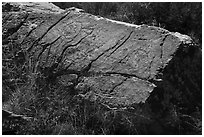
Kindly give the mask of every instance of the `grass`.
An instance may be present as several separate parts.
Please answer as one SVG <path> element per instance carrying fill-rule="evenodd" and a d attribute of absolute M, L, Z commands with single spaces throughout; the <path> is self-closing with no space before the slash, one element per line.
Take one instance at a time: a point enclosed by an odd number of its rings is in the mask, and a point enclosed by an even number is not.
<path fill-rule="evenodd" d="M 97 102 L 92 102 L 76 94 L 78 93 L 71 87 L 62 85 L 56 81 L 52 83 L 46 81 L 46 76 L 41 72 L 33 72 L 31 61 L 23 50 L 17 45 L 11 45 L 3 46 L 2 66 L 3 68 L 3 88 L 2 92 L 3 100 L 3 108 L 11 111 L 17 114 L 22 114 L 33 118 L 28 121 L 3 121 L 3 131 L 16 131 L 10 134 L 35 135 L 80 135 L 106 135 L 129 134 L 202 134 L 202 121 L 201 114 L 202 110 L 199 106 L 196 111 L 185 113 L 181 110 L 182 108 L 174 104 L 170 100 L 172 99 L 164 100 L 158 100 L 158 102 L 163 103 L 164 108 L 159 106 L 154 112 L 150 102 L 134 105 L 126 109 L 111 109 L 105 105 Z M 25 54 L 21 54 L 21 62 L 18 61 L 19 57 L 14 56 L 21 51 L 21 52 Z M 149 97 L 153 99 L 153 103 L 155 100 L 153 94 Z M 154 94 L 160 94 L 155 92 L 154 92 Z"/>
<path fill-rule="evenodd" d="M 135 115 L 135 112 L 129 112 L 125 110 L 109 110 L 106 106 L 99 104 L 96 102 L 91 102 L 78 96 L 74 95 L 70 95 L 69 91 L 60 89 L 60 87 L 55 89 L 53 86 L 53 90 L 47 92 L 46 96 L 44 95 L 32 94 L 35 92 L 30 92 L 29 90 L 25 90 L 25 87 L 22 87 L 22 93 L 20 88 L 17 92 L 13 93 L 13 98 L 7 103 L 7 107 L 11 107 L 9 109 L 19 114 L 27 115 L 33 117 L 33 118 L 24 125 L 20 125 L 18 128 L 18 134 L 72 134 L 139 134 L 138 127 L 137 123 L 133 122 L 133 120 L 136 121 L 139 117 L 141 120 L 141 116 Z"/>
<path fill-rule="evenodd" d="M 151 113 L 148 106 L 141 105 L 141 107 L 136 107 L 133 109 L 128 109 L 124 110 L 122 109 L 112 110 L 103 105 L 96 102 L 91 102 L 79 96 L 75 95 L 70 95 L 69 91 L 60 89 L 59 87 L 48 92 L 47 96 L 38 95 L 33 92 L 22 90 L 22 92 L 18 91 L 13 94 L 13 97 L 8 103 L 13 111 L 19 114 L 27 115 L 33 117 L 30 121 L 22 122 L 14 122 L 13 127 L 9 127 L 11 128 L 17 129 L 17 134 L 46 135 L 89 135 L 94 134 L 100 135 L 143 134 L 184 134 L 188 128 L 189 134 L 201 134 L 201 120 L 198 116 L 201 111 L 198 111 L 197 116 L 193 116 L 181 114 L 173 107 L 169 113 L 168 112 L 169 116 L 164 119 L 157 120 L 157 119 L 150 115 Z M 21 88 L 24 89 L 25 87 Z"/>

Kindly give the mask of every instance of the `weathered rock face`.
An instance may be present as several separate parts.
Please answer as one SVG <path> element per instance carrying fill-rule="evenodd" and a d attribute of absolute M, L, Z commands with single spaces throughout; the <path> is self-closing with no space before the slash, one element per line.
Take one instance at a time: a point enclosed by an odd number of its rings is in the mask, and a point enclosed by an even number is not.
<path fill-rule="evenodd" d="M 197 78 L 201 78 L 200 73 L 196 73 L 201 70 L 201 66 L 195 67 L 195 65 L 199 65 L 196 60 L 201 58 L 201 52 L 193 43 L 190 37 L 177 33 L 173 33 L 157 27 L 142 25 L 134 25 L 94 16 L 74 8 L 69 9 L 65 11 L 58 8 L 51 4 L 21 3 L 8 3 L 3 5 L 11 7 L 3 12 L 2 32 L 3 40 L 3 53 L 8 58 L 7 50 L 11 45 L 16 47 L 15 56 L 16 67 L 24 67 L 23 71 L 32 78 L 23 77 L 34 80 L 30 83 L 35 83 L 41 88 L 47 87 L 52 84 L 73 89 L 74 93 L 82 96 L 90 100 L 97 101 L 106 105 L 113 106 L 129 106 L 147 101 L 148 97 L 154 92 L 173 93 L 175 89 L 184 91 L 200 93 L 201 89 L 201 84 Z M 7 69 L 3 75 L 4 81 L 9 81 L 7 78 L 9 74 Z M 2 62 L 6 64 L 13 62 Z M 41 79 L 36 78 L 41 75 Z M 166 101 L 169 100 L 164 97 Z"/>

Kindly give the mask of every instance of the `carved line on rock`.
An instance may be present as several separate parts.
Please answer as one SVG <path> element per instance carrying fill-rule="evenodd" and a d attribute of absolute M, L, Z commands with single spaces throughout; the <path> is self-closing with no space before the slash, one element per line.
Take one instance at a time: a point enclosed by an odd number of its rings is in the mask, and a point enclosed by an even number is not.
<path fill-rule="evenodd" d="M 35 40 L 31 46 L 26 50 L 29 52 L 30 52 L 34 45 L 40 41 L 47 33 L 61 21 L 65 18 L 67 17 L 67 14 L 68 16 L 70 12 L 68 12 L 64 15 L 56 22 L 47 29 L 42 36 Z"/>
<path fill-rule="evenodd" d="M 87 72 L 91 69 L 92 63 L 99 59 L 99 58 L 109 51 L 115 48 L 116 46 L 117 48 L 118 43 L 118 41 L 114 46 L 107 49 L 99 55 L 94 59 L 92 59 L 90 63 L 83 69 L 83 72 Z M 127 38 L 120 44 L 119 45 L 118 47 L 120 47 L 128 40 L 132 33 L 132 31 Z"/>
<path fill-rule="evenodd" d="M 106 57 L 109 57 L 117 50 L 122 46 L 123 46 L 126 41 L 127 43 L 127 41 L 131 36 L 133 32 L 134 31 L 131 31 L 127 38 L 117 47 Z"/>
<path fill-rule="evenodd" d="M 23 44 L 26 39 L 27 38 L 28 38 L 31 33 L 39 26 L 45 22 L 44 20 L 42 21 L 41 21 L 37 27 L 32 28 L 24 38 L 20 44 L 21 46 Z"/>
<path fill-rule="evenodd" d="M 128 78 L 125 78 L 123 81 L 115 85 L 110 91 L 110 93 L 114 91 L 117 87 L 121 86 Z"/>
<path fill-rule="evenodd" d="M 63 56 L 65 52 L 69 47 L 76 46 L 80 43 L 93 32 L 93 30 L 91 33 L 87 35 L 80 39 L 77 43 L 68 45 L 66 48 L 64 48 L 62 52 L 58 58 L 57 58 L 55 63 L 51 66 L 50 71 L 52 71 L 57 68 L 59 67 L 59 65 L 63 58 Z M 67 74 L 75 74 L 80 75 L 81 73 L 81 71 L 74 70 L 70 69 L 67 69 L 74 63 L 72 62 L 71 64 L 66 67 L 66 68 L 55 73 L 51 73 L 54 75 L 51 77 L 56 77 L 62 75 L 66 73 Z M 49 56 L 48 54 L 47 58 Z"/>
<path fill-rule="evenodd" d="M 154 55 L 151 61 L 150 61 L 148 69 L 149 73 L 148 79 L 150 79 L 151 75 L 151 73 L 152 63 L 153 63 L 156 56 Z"/>
<path fill-rule="evenodd" d="M 43 49 L 42 50 L 39 54 L 37 58 L 39 61 L 39 58 L 48 46 L 52 47 L 50 46 L 53 44 L 61 38 L 61 36 L 60 36 L 58 37 L 53 41 L 49 43 L 43 44 L 41 45 Z"/>
<path fill-rule="evenodd" d="M 164 67 L 163 56 L 163 46 L 168 35 L 169 36 L 171 34 L 166 34 L 162 40 L 161 44 L 160 42 L 161 54 L 160 55 L 161 63 L 162 67 L 161 65 L 162 69 Z"/>
<path fill-rule="evenodd" d="M 58 63 L 62 61 L 63 56 L 66 50 L 71 47 L 78 46 L 78 44 L 79 44 L 86 38 L 91 35 L 93 31 L 91 33 L 87 35 L 80 39 L 77 43 L 71 44 L 65 47 L 60 55 L 57 60 Z"/>

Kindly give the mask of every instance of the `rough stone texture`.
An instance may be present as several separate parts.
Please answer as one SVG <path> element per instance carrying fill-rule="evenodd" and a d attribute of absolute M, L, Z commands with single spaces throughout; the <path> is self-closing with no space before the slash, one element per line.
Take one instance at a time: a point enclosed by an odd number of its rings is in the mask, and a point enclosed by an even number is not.
<path fill-rule="evenodd" d="M 193 43 L 190 37 L 177 33 L 173 33 L 163 29 L 156 27 L 144 25 L 134 25 L 122 22 L 115 21 L 100 17 L 93 16 L 78 9 L 73 8 L 65 10 L 62 10 L 50 3 L 3 3 L 3 6 L 11 7 L 4 11 L 2 16 L 3 20 L 2 23 L 3 51 L 12 44 L 19 45 L 15 48 L 19 47 L 16 51 L 16 57 L 17 66 L 24 66 L 27 74 L 33 74 L 32 78 L 37 85 L 41 86 L 52 83 L 65 87 L 72 87 L 75 93 L 88 99 L 100 102 L 106 105 L 113 106 L 129 106 L 147 101 L 151 92 L 157 92 L 159 88 L 166 93 L 171 93 L 182 88 L 186 91 L 191 92 L 197 92 L 201 90 L 199 81 L 196 79 L 200 76 L 194 72 L 196 67 L 191 63 L 197 59 L 201 59 L 201 52 Z M 44 79 L 39 82 L 34 77 L 41 75 Z M 200 66 L 196 68 L 200 70 Z M 164 97 L 166 101 L 169 100 Z M 3 78 L 6 80 L 6 76 Z"/>

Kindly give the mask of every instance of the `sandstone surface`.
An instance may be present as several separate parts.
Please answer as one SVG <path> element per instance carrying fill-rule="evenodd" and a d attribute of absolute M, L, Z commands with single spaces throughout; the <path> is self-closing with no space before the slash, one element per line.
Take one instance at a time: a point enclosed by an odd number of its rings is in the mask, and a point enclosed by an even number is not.
<path fill-rule="evenodd" d="M 112 107 L 121 107 L 130 106 L 134 104 L 145 103 L 153 92 L 160 92 L 168 94 L 191 92 L 199 93 L 201 85 L 199 73 L 201 66 L 195 61 L 201 58 L 201 52 L 189 36 L 183 35 L 178 32 L 174 33 L 158 27 L 143 25 L 135 25 L 99 17 L 86 13 L 82 10 L 75 8 L 63 10 L 50 3 L 3 3 L 4 9 L 2 17 L 2 35 L 3 57 L 12 60 L 3 60 L 3 66 L 11 68 L 24 68 L 19 72 L 27 74 L 23 76 L 15 76 L 15 79 L 23 77 L 32 81 L 31 84 L 36 85 L 42 89 L 54 84 L 63 87 L 67 87 L 73 90 L 73 94 L 81 96 L 92 101 L 96 101 Z M 3 78 L 4 84 L 3 88 L 8 88 L 12 89 L 12 84 L 11 75 L 8 69 L 3 69 Z M 12 51 L 16 58 L 9 57 L 9 49 L 14 46 L 16 51 Z M 165 101 L 172 98 L 163 97 Z M 191 98 L 188 95 L 187 100 Z"/>

